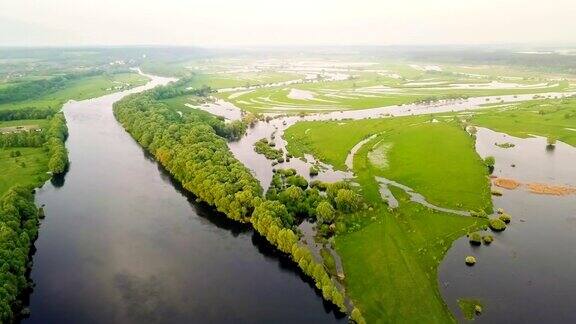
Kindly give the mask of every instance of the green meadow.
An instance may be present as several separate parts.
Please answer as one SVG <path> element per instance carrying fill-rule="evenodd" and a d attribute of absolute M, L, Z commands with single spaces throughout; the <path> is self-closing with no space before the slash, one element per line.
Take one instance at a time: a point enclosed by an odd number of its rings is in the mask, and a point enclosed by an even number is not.
<path fill-rule="evenodd" d="M 83 100 L 103 95 L 136 86 L 142 85 L 147 82 L 147 78 L 134 73 L 121 73 L 119 74 L 91 76 L 72 81 L 69 85 L 62 89 L 36 99 L 10 103 L 0 105 L 0 110 L 4 109 L 49 108 L 60 110 L 62 105 L 69 100 Z M 38 186 L 51 177 L 48 173 L 48 165 L 49 153 L 44 147 L 9 147 L 0 149 L 0 196 L 11 187 L 17 185 L 27 185 Z M 45 129 L 48 125 L 49 119 L 23 119 L 21 120 L 0 121 L 0 133 L 3 129 L 12 132 L 16 126 L 25 129 Z"/>
<path fill-rule="evenodd" d="M 360 228 L 336 236 L 336 248 L 343 261 L 347 291 L 370 323 L 391 322 L 414 323 L 439 323 L 454 322 L 454 318 L 446 306 L 438 290 L 437 267 L 454 240 L 485 225 L 482 219 L 435 211 L 410 201 L 408 195 L 400 189 L 391 189 L 400 204 L 398 208 L 389 210 L 380 196 L 375 176 L 382 176 L 409 186 L 426 197 L 428 201 L 439 206 L 462 210 L 477 209 L 492 210 L 487 169 L 474 149 L 472 137 L 456 122 L 431 122 L 430 117 L 405 117 L 344 122 L 301 122 L 289 128 L 285 134 L 289 152 L 297 156 L 307 153 L 313 154 L 322 160 L 343 170 L 348 153 L 357 142 L 373 134 L 379 134 L 361 147 L 354 157 L 355 181 L 360 184 L 363 195 L 374 207 L 373 211 L 363 213 Z"/>
<path fill-rule="evenodd" d="M 576 99 L 570 99 L 553 99 L 541 100 L 513 105 L 502 108 L 492 108 L 480 111 L 472 115 L 469 122 L 474 125 L 486 127 L 499 132 L 503 132 L 517 137 L 524 138 L 530 137 L 534 135 L 553 138 L 576 147 Z"/>
<path fill-rule="evenodd" d="M 104 74 L 100 75 L 87 77 L 74 80 L 64 88 L 36 99 L 0 104 L 0 110 L 5 109 L 18 109 L 34 107 L 35 108 L 50 108 L 55 110 L 59 110 L 63 104 L 69 100 L 83 100 L 100 96 L 138 86 L 143 85 L 147 82 L 147 78 L 135 73 L 119 73 L 108 75 Z"/>
<path fill-rule="evenodd" d="M 365 109 L 421 102 L 470 97 L 533 94 L 549 92 L 560 92 L 572 90 L 570 82 L 565 80 L 557 81 L 525 71 L 520 72 L 514 71 L 514 76 L 508 76 L 509 69 L 498 67 L 481 67 L 477 69 L 450 66 L 442 67 L 448 70 L 434 71 L 425 71 L 421 66 L 404 63 L 378 65 L 387 72 L 376 72 L 366 69 L 356 69 L 347 71 L 348 77 L 343 80 L 332 80 L 322 76 L 313 82 L 306 82 L 282 86 L 248 89 L 242 89 L 232 92 L 218 93 L 217 97 L 231 102 L 243 110 L 254 112 L 272 112 L 291 113 Z M 209 78 L 214 78 L 214 82 L 219 82 L 219 75 L 207 76 Z M 298 96 L 297 92 L 306 96 Z"/>
<path fill-rule="evenodd" d="M 24 147 L 20 148 L 0 148 L 0 173 L 0 197 L 10 188 L 16 185 L 26 185 L 37 186 L 41 184 L 49 178 L 48 171 L 48 154 L 46 150 L 42 148 L 35 148 Z M 21 154 L 17 157 L 10 156 L 17 151 Z"/>

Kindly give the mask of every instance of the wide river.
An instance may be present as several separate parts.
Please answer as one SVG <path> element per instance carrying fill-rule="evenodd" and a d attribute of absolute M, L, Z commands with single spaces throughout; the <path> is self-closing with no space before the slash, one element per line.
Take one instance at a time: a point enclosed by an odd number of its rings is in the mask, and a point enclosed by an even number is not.
<path fill-rule="evenodd" d="M 89 100 L 69 103 L 64 106 L 70 134 L 67 144 L 71 166 L 63 181 L 48 183 L 37 192 L 37 204 L 45 204 L 47 218 L 42 221 L 31 276 L 35 286 L 30 298 L 31 315 L 25 323 L 190 323 L 318 323 L 346 321 L 318 296 L 314 288 L 289 260 L 276 252 L 264 239 L 254 234 L 248 227 L 227 220 L 225 216 L 204 205 L 195 203 L 194 198 L 184 192 L 154 160 L 150 158 L 117 122 L 112 114 L 112 104 L 126 95 L 167 83 L 169 79 L 154 77 L 146 86 Z"/>

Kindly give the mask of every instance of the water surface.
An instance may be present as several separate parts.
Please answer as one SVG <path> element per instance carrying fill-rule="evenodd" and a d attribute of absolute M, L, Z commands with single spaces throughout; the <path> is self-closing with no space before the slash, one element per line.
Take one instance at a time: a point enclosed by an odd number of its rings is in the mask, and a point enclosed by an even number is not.
<path fill-rule="evenodd" d="M 515 190 L 499 189 L 504 195 L 493 199 L 495 208 L 502 208 L 512 216 L 512 222 L 504 232 L 494 233 L 495 241 L 489 246 L 471 247 L 466 237 L 459 239 L 449 251 L 439 269 L 439 282 L 441 291 L 447 304 L 459 320 L 464 320 L 456 302 L 458 298 L 478 298 L 484 303 L 484 313 L 475 321 L 483 323 L 576 323 L 576 314 L 574 310 L 574 297 L 576 293 L 576 278 L 574 272 L 576 262 L 576 195 L 562 196 L 532 194 L 521 187 Z M 576 149 L 560 141 L 553 150 L 547 149 L 546 138 L 521 139 L 482 128 L 478 128 L 476 149 L 482 158 L 492 154 L 496 160 L 494 175 L 511 178 L 524 182 L 537 182 L 558 185 L 576 186 Z M 465 266 L 464 259 L 467 255 L 475 256 L 478 262 L 472 267 Z M 514 148 L 499 148 L 495 143 L 514 143 Z"/>
<path fill-rule="evenodd" d="M 32 323 L 291 323 L 297 322 L 328 323 L 340 320 L 289 260 L 276 252 L 264 239 L 256 235 L 246 226 L 227 220 L 225 216 L 194 202 L 194 198 L 185 194 L 118 124 L 112 115 L 112 104 L 128 93 L 137 92 L 170 80 L 154 77 L 149 86 L 85 101 L 67 103 L 64 108 L 70 135 L 67 142 L 72 166 L 62 182 L 47 183 L 37 194 L 37 202 L 45 205 L 47 218 L 42 221 L 31 277 L 36 285 L 30 299 L 31 317 L 23 322 Z"/>

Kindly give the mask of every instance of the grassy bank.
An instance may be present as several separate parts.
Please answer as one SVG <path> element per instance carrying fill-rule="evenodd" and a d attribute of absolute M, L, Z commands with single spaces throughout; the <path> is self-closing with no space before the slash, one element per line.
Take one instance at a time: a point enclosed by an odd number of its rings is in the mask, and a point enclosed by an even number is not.
<path fill-rule="evenodd" d="M 364 195 L 375 207 L 373 211 L 353 220 L 347 227 L 353 229 L 336 237 L 336 248 L 342 259 L 346 275 L 346 290 L 364 314 L 369 323 L 390 322 L 425 323 L 440 323 L 453 322 L 454 318 L 443 301 L 437 287 L 437 267 L 454 240 L 485 224 L 484 220 L 435 211 L 409 201 L 407 194 L 398 189 L 391 189 L 401 205 L 391 212 L 381 199 L 375 176 L 383 176 L 409 186 L 426 197 L 431 202 L 440 206 L 458 209 L 492 209 L 486 168 L 474 150 L 472 138 L 455 122 L 430 123 L 430 117 L 406 117 L 401 118 L 340 122 L 302 122 L 291 127 L 285 133 L 289 151 L 296 155 L 310 153 L 342 169 L 349 151 L 356 143 L 372 134 L 380 134 L 363 146 L 354 157 L 354 173 Z"/>
<path fill-rule="evenodd" d="M 492 108 L 480 111 L 472 116 L 469 122 L 475 125 L 486 127 L 499 132 L 503 132 L 517 137 L 526 138 L 535 135 L 553 138 L 576 147 L 576 99 L 549 99 L 523 103 L 505 107 L 506 108 Z"/>

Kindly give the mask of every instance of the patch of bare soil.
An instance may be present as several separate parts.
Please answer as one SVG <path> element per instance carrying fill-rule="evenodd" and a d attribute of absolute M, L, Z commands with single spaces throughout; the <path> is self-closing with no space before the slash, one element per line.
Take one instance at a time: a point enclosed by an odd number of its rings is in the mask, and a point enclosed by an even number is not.
<path fill-rule="evenodd" d="M 494 179 L 493 180 L 493 184 L 496 186 L 507 189 L 512 190 L 518 188 L 521 184 L 521 183 L 515 180 L 506 178 L 496 178 Z"/>
<path fill-rule="evenodd" d="M 564 186 L 551 185 L 538 183 L 531 183 L 527 184 L 528 190 L 533 193 L 542 194 L 561 196 L 569 195 L 572 194 L 576 194 L 576 188 L 572 187 Z"/>
<path fill-rule="evenodd" d="M 559 185 L 554 185 L 539 183 L 522 183 L 513 179 L 505 178 L 492 178 L 492 182 L 495 186 L 507 189 L 512 190 L 516 189 L 521 186 L 525 186 L 529 192 L 538 194 L 542 194 L 559 196 L 563 196 L 572 194 L 576 194 L 576 187 L 565 186 Z"/>

